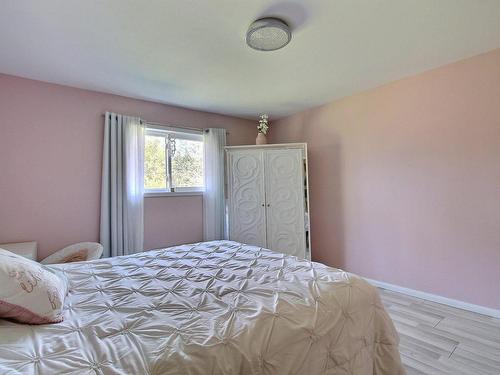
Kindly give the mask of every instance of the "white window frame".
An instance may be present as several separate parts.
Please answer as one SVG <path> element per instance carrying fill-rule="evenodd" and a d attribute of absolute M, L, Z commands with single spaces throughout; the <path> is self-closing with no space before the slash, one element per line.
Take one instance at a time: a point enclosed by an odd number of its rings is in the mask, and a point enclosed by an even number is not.
<path fill-rule="evenodd" d="M 166 136 L 171 133 L 176 139 L 191 140 L 199 141 L 203 142 L 203 131 L 201 130 L 177 128 L 173 127 L 160 126 L 146 123 L 145 136 Z M 199 187 L 176 187 L 170 189 L 166 187 L 161 189 L 146 189 L 144 186 L 144 197 L 151 197 L 174 196 L 198 195 L 202 195 L 204 191 L 204 186 Z M 170 175 L 168 166 L 168 162 L 166 162 L 166 168 L 167 184 L 169 183 Z M 168 152 L 166 149 L 166 156 Z M 204 172 L 204 165 L 203 170 Z"/>

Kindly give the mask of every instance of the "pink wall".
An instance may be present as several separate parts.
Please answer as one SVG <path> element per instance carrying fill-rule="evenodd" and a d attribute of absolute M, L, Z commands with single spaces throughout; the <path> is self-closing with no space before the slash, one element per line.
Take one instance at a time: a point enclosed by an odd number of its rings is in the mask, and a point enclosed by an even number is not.
<path fill-rule="evenodd" d="M 82 241 L 97 241 L 99 229 L 100 191 L 103 121 L 102 114 L 107 110 L 119 113 L 138 115 L 148 121 L 190 127 L 223 127 L 229 130 L 229 143 L 234 144 L 246 144 L 255 142 L 256 131 L 254 122 L 215 114 L 196 111 L 112 95 L 51 84 L 4 75 L 0 75 L 0 243 L 38 240 L 40 258 L 71 243 Z M 202 240 L 202 201 L 200 196 L 182 197 L 147 198 L 145 204 L 145 247 L 150 248 Z"/>
<path fill-rule="evenodd" d="M 145 249 L 150 249 L 179 244 L 195 242 L 203 240 L 203 233 L 202 196 L 194 196 L 158 197 L 145 199 L 144 236 L 144 243 Z"/>
<path fill-rule="evenodd" d="M 465 60 L 350 97 L 274 122 L 271 126 L 271 135 L 274 142 L 308 141 L 310 155 L 310 170 L 313 259 L 374 279 L 494 308 L 500 308 L 500 169 L 500 49 L 489 53 Z"/>

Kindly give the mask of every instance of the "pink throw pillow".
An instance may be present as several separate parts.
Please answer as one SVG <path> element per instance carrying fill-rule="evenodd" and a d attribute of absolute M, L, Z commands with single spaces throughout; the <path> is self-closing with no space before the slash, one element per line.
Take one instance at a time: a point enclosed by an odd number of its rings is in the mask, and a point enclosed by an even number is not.
<path fill-rule="evenodd" d="M 68 291 L 68 282 L 65 276 L 38 263 L 0 248 L 0 318 L 8 318 L 21 323 L 36 324 L 54 323 L 63 321 L 63 306 L 65 297 Z"/>

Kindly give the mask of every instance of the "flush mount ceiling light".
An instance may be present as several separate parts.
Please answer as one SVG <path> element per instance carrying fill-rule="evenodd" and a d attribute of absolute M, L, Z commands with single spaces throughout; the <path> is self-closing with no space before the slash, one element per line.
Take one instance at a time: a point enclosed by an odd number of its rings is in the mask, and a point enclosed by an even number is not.
<path fill-rule="evenodd" d="M 285 22 L 277 18 L 267 17 L 269 18 L 262 18 L 255 21 L 251 24 L 247 32 L 246 39 L 247 44 L 253 49 L 261 51 L 272 51 L 285 47 L 290 41 L 292 37 L 290 27 Z"/>

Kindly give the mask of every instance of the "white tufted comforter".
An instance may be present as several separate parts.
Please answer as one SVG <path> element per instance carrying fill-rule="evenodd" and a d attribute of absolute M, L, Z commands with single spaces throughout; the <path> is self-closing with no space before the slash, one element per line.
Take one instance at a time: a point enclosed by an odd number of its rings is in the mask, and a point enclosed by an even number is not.
<path fill-rule="evenodd" d="M 55 266 L 64 271 L 70 280 L 70 292 L 65 303 L 65 320 L 58 324 L 31 326 L 0 320 L 0 374 L 304 374 L 308 375 L 325 374 L 404 374 L 398 351 L 398 337 L 375 289 L 359 277 L 317 263 L 301 260 L 268 250 L 228 241 L 215 241 L 146 252 L 128 256 Z"/>

